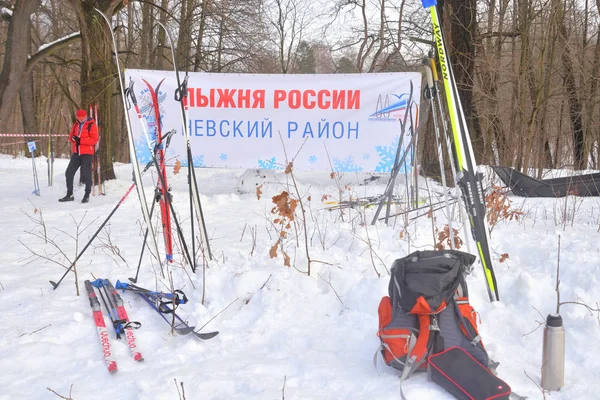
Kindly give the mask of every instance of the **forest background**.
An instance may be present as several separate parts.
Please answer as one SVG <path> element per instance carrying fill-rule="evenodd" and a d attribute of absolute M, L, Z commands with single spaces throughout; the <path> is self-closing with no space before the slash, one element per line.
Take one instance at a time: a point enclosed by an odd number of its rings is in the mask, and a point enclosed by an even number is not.
<path fill-rule="evenodd" d="M 173 66 L 166 36 L 156 22 L 164 22 L 175 35 L 177 64 L 181 70 L 229 73 L 311 74 L 421 71 L 422 60 L 434 50 L 429 15 L 416 0 L 6 0 L 0 2 L 0 133 L 67 133 L 76 110 L 97 102 L 102 133 L 101 152 L 104 179 L 114 178 L 112 162 L 128 162 L 127 133 L 108 28 L 93 7 L 116 17 L 116 35 L 122 64 L 127 68 L 171 70 Z M 600 134 L 600 95 L 597 90 L 600 77 L 600 0 L 438 0 L 442 20 L 477 159 L 479 164 L 511 166 L 541 176 L 543 168 L 598 169 Z M 433 135 L 424 135 L 419 147 L 423 172 L 429 176 L 440 175 Z M 25 153 L 26 145 L 22 139 L 0 137 L 0 152 L 16 155 Z M 67 141 L 59 141 L 54 153 L 68 155 Z M 45 155 L 46 138 L 38 142 L 38 151 Z M 426 129 L 433 124 L 428 120 L 420 121 Z"/>

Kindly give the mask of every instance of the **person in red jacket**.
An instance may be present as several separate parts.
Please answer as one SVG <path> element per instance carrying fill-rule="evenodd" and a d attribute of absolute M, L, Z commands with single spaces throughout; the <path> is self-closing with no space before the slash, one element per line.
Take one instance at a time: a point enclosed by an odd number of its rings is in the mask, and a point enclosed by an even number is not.
<path fill-rule="evenodd" d="M 73 182 L 76 171 L 81 167 L 81 172 L 82 179 L 85 184 L 85 193 L 81 203 L 88 203 L 91 190 L 92 176 L 92 157 L 94 153 L 95 146 L 98 140 L 98 131 L 96 123 L 92 118 L 88 118 L 86 111 L 79 109 L 76 114 L 76 122 L 74 123 L 68 138 L 71 143 L 72 154 L 69 164 L 65 173 L 67 188 L 67 195 L 59 200 L 59 202 L 74 201 L 73 190 Z"/>

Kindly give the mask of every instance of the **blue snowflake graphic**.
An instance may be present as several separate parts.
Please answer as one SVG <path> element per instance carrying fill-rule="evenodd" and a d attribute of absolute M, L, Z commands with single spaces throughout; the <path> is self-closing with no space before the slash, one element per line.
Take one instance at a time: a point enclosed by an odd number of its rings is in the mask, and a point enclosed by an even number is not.
<path fill-rule="evenodd" d="M 337 159 L 339 158 L 334 158 L 333 162 L 334 166 L 334 170 L 337 172 L 360 172 L 364 169 L 363 168 L 355 164 L 352 156 L 350 156 L 343 160 Z"/>
<path fill-rule="evenodd" d="M 193 158 L 193 163 L 194 167 L 205 167 L 204 160 L 204 155 L 199 155 L 194 157 Z M 181 160 L 181 165 L 185 167 L 189 166 L 188 165 L 188 163 L 187 159 L 182 161 Z"/>
<path fill-rule="evenodd" d="M 371 157 L 371 155 L 367 153 L 364 153 L 363 155 L 363 159 L 365 160 L 369 160 Z"/>
<path fill-rule="evenodd" d="M 145 139 L 141 140 L 139 140 L 135 142 L 135 148 L 136 154 L 138 161 L 139 164 L 146 164 L 152 160 L 152 157 L 146 143 Z"/>
<path fill-rule="evenodd" d="M 275 156 L 268 160 L 258 160 L 258 162 L 259 168 L 264 169 L 280 170 L 284 168 L 278 165 L 277 165 Z"/>
<path fill-rule="evenodd" d="M 223 161 L 229 160 L 228 159 L 228 158 L 227 154 L 223 153 L 220 155 L 220 159 Z"/>
<path fill-rule="evenodd" d="M 396 137 L 390 146 L 376 146 L 375 148 L 380 158 L 380 160 L 375 169 L 375 172 L 391 172 L 393 167 L 399 142 L 399 137 Z M 407 173 L 410 168 L 411 158 L 410 154 L 408 154 L 400 170 L 401 173 Z M 401 151 L 399 160 L 402 158 L 403 154 Z"/>
<path fill-rule="evenodd" d="M 314 155 L 313 155 L 309 157 L 309 161 L 311 164 L 315 164 L 317 161 L 317 157 Z"/>

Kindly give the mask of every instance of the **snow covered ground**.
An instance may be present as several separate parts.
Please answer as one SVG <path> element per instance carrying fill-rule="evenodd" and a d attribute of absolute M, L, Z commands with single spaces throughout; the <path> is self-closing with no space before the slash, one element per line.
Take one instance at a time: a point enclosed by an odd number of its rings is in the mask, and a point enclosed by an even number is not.
<path fill-rule="evenodd" d="M 32 195 L 31 160 L 0 155 L 0 190 L 3 208 L 0 217 L 0 305 L 0 399 L 42 399 L 59 398 L 46 388 L 74 399 L 179 399 L 176 383 L 183 383 L 186 399 L 230 400 L 235 399 L 399 399 L 398 375 L 380 360 L 375 368 L 372 357 L 379 344 L 377 336 L 377 304 L 387 291 L 388 269 L 394 260 L 416 250 L 433 248 L 431 220 L 424 217 L 411 224 L 405 234 L 401 219 L 394 226 L 363 226 L 358 210 L 346 211 L 342 220 L 338 211 L 327 211 L 321 200 L 325 194 L 337 198 L 338 189 L 327 173 L 297 173 L 301 193 L 311 195 L 309 229 L 311 258 L 324 262 L 312 264 L 311 277 L 306 275 L 306 258 L 302 240 L 298 249 L 293 238 L 285 243 L 293 267 L 284 267 L 281 253 L 272 260 L 268 251 L 275 242 L 271 197 L 284 189 L 279 183 L 265 184 L 260 201 L 254 193 L 240 193 L 236 190 L 242 170 L 197 169 L 203 207 L 215 260 L 207 264 L 205 302 L 202 306 L 202 269 L 195 275 L 177 263 L 170 267 L 176 287 L 182 289 L 191 300 L 177 311 L 198 328 L 216 316 L 203 330 L 220 330 L 218 337 L 202 342 L 188 336 L 171 336 L 168 325 L 139 298 L 129 293 L 122 294 L 130 318 L 143 324 L 135 333 L 145 360 L 139 364 L 130 357 L 126 344 L 110 336 L 120 371 L 110 376 L 105 365 L 82 280 L 99 277 L 124 280 L 134 275 L 143 237 L 140 207 L 134 190 L 109 223 L 110 239 L 126 263 L 97 239 L 79 262 L 77 268 L 82 296 L 76 296 L 73 273 L 54 291 L 48 281 L 58 279 L 65 270 L 58 264 L 32 258 L 23 243 L 36 252 L 54 256 L 55 249 L 30 233 L 43 229 L 33 221 L 43 216 L 48 237 L 54 239 L 71 259 L 75 253 L 76 221 L 81 221 L 80 250 L 131 184 L 131 166 L 119 165 L 116 170 L 119 179 L 106 183 L 106 196 L 93 196 L 89 204 L 80 204 L 83 188 L 76 189 L 76 202 L 57 203 L 65 193 L 64 172 L 67 160 L 56 160 L 54 187 L 47 187 L 45 158 L 37 159 L 42 196 Z M 522 220 L 497 224 L 490 239 L 502 302 L 489 303 L 479 263 L 469 278 L 471 301 L 481 316 L 481 334 L 492 358 L 500 362 L 499 374 L 518 393 L 534 400 L 543 398 L 539 388 L 543 327 L 535 330 L 546 315 L 556 309 L 557 236 L 561 237 L 561 301 L 581 301 L 596 309 L 600 300 L 600 202 L 597 198 L 511 200 L 527 214 Z M 566 330 L 566 381 L 563 389 L 546 396 L 550 399 L 597 399 L 600 392 L 600 319 L 580 305 L 564 305 L 561 310 Z M 453 398 L 420 374 L 407 380 L 403 388 L 408 399 L 448 399 Z M 169 181 L 173 187 L 174 205 L 189 236 L 189 210 L 185 172 L 175 175 L 169 167 Z M 375 195 L 383 192 L 384 182 L 358 186 L 364 177 L 345 175 L 345 197 Z M 138 282 L 143 287 L 166 289 L 165 282 L 154 274 L 150 257 L 145 257 Z M 151 197 L 152 173 L 145 176 L 147 197 Z M 440 227 L 446 219 L 440 210 L 435 224 Z M 503 252 L 510 256 L 504 263 L 497 262 Z M 369 222 L 375 209 L 368 209 L 365 214 Z M 109 236 L 101 234 L 104 244 Z"/>

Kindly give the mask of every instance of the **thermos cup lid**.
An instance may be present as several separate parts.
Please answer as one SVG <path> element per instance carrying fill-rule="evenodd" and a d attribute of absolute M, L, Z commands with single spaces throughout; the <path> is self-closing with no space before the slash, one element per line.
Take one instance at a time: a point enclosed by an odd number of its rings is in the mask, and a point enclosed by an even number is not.
<path fill-rule="evenodd" d="M 563 325 L 562 321 L 562 317 L 558 314 L 549 314 L 547 318 L 547 326 L 552 327 L 562 327 Z"/>

